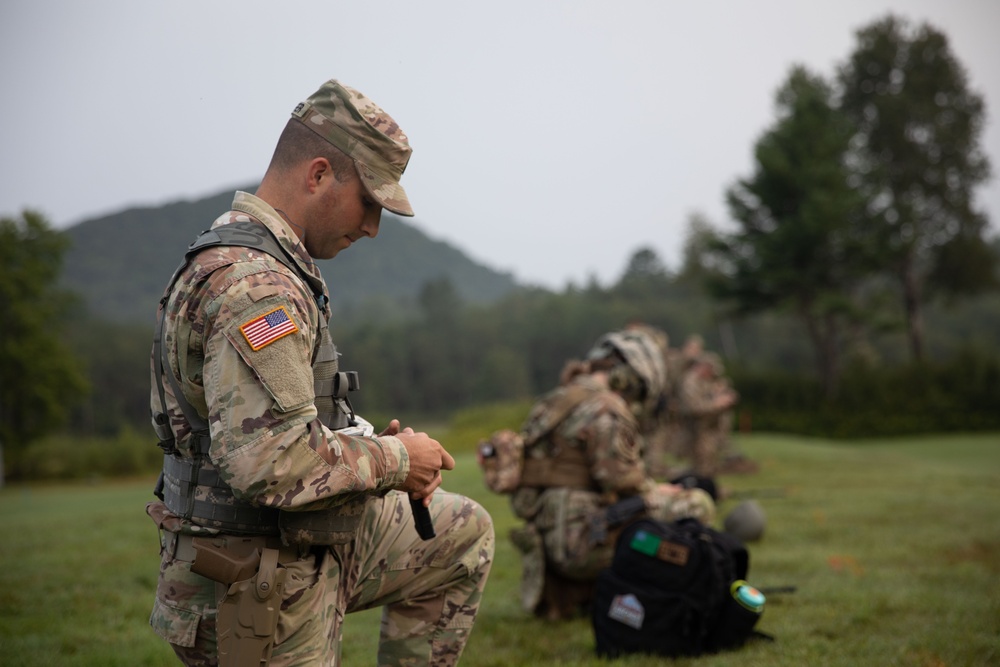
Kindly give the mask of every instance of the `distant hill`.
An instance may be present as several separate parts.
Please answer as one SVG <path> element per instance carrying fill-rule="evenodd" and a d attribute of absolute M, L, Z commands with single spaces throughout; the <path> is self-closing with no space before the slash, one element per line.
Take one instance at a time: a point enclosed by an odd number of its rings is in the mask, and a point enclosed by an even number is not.
<path fill-rule="evenodd" d="M 163 289 L 190 242 L 232 204 L 233 190 L 194 201 L 181 201 L 158 207 L 129 209 L 112 215 L 86 220 L 65 230 L 72 243 L 64 258 L 63 279 L 65 286 L 81 294 L 93 314 L 115 322 L 130 323 L 151 322 Z M 412 304 L 426 282 L 447 277 L 465 303 L 491 303 L 518 287 L 512 276 L 476 263 L 450 244 L 433 240 L 408 221 L 384 211 L 377 241 L 364 240 L 332 260 L 318 262 L 331 291 L 335 312 L 371 304 Z M 254 192 L 256 184 L 238 189 Z"/>

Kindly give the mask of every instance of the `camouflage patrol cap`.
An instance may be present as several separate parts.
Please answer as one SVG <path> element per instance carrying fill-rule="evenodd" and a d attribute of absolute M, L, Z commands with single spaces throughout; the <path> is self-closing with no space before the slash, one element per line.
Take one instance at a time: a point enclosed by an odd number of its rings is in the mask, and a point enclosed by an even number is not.
<path fill-rule="evenodd" d="M 650 410 L 658 401 L 666 386 L 666 368 L 661 347 L 656 339 L 641 329 L 627 329 L 603 335 L 594 345 L 588 355 L 589 359 L 600 359 L 605 358 L 616 352 L 622 357 L 627 365 L 638 375 L 645 385 L 645 407 Z"/>
<path fill-rule="evenodd" d="M 414 216 L 413 211 L 406 194 L 399 182 L 412 152 L 406 135 L 392 118 L 368 97 L 356 90 L 331 79 L 322 85 L 319 90 L 295 108 L 292 115 L 354 160 L 361 180 L 369 194 L 384 208 L 403 216 Z"/>

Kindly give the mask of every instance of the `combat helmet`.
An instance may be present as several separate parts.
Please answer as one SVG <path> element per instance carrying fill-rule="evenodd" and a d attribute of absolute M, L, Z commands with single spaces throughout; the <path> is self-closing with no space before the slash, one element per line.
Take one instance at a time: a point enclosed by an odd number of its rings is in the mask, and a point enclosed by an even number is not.
<path fill-rule="evenodd" d="M 736 506 L 724 519 L 724 530 L 745 542 L 759 541 L 763 536 L 767 523 L 765 511 L 756 500 L 747 500 Z"/>
<path fill-rule="evenodd" d="M 598 360 L 616 356 L 623 360 L 629 369 L 641 382 L 643 386 L 639 396 L 632 396 L 631 399 L 640 401 L 643 410 L 652 411 L 658 404 L 666 386 L 666 369 L 661 348 L 657 340 L 642 329 L 636 328 L 612 332 L 603 335 L 595 343 L 588 354 L 588 360 Z"/>

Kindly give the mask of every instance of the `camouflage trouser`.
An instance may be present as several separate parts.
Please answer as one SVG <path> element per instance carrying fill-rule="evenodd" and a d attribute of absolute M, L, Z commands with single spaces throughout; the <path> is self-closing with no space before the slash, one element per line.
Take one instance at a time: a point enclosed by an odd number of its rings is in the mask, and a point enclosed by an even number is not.
<path fill-rule="evenodd" d="M 721 438 L 722 434 L 718 417 L 687 417 L 682 421 L 683 430 L 676 442 L 677 446 L 676 452 L 679 459 L 689 461 L 691 465 L 691 470 L 700 476 L 713 477 L 717 475 L 719 466 Z"/>
<path fill-rule="evenodd" d="M 480 505 L 465 497 L 437 490 L 430 508 L 438 538 L 423 542 L 415 532 L 406 494 L 392 491 L 383 498 L 371 498 L 357 536 L 351 543 L 306 552 L 300 560 L 279 563 L 286 569 L 285 587 L 270 665 L 285 667 L 339 665 L 341 629 L 345 614 L 375 607 L 384 607 L 379 642 L 378 665 L 456 665 L 473 626 L 494 554 L 494 537 L 491 517 Z M 151 625 L 168 642 L 186 665 L 216 665 L 216 583 L 190 572 L 190 564 L 164 553 Z"/>
<path fill-rule="evenodd" d="M 646 465 L 648 474 L 655 479 L 662 479 L 668 476 L 670 472 L 669 459 L 672 453 L 670 447 L 670 440 L 672 436 L 672 430 L 670 425 L 666 423 L 658 423 L 643 432 L 643 446 L 642 455 Z"/>
<path fill-rule="evenodd" d="M 719 457 L 720 433 L 717 420 L 702 420 L 696 428 L 693 452 L 693 469 L 696 474 L 705 477 L 713 477 L 717 475 L 719 466 Z"/>

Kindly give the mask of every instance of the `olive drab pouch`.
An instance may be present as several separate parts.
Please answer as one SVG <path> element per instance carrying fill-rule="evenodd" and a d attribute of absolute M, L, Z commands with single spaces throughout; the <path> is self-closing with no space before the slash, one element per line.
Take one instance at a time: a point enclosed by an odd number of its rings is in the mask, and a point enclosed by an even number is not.
<path fill-rule="evenodd" d="M 521 434 L 509 429 L 503 429 L 493 433 L 489 439 L 483 440 L 479 443 L 477 457 L 484 474 L 484 480 L 487 488 L 496 493 L 503 494 L 513 493 L 520 484 L 524 461 L 524 440 Z"/>
<path fill-rule="evenodd" d="M 304 546 L 346 544 L 355 538 L 367 504 L 367 498 L 363 496 L 348 501 L 334 508 L 303 512 L 283 511 L 279 513 L 278 525 L 282 540 L 286 544 Z"/>

